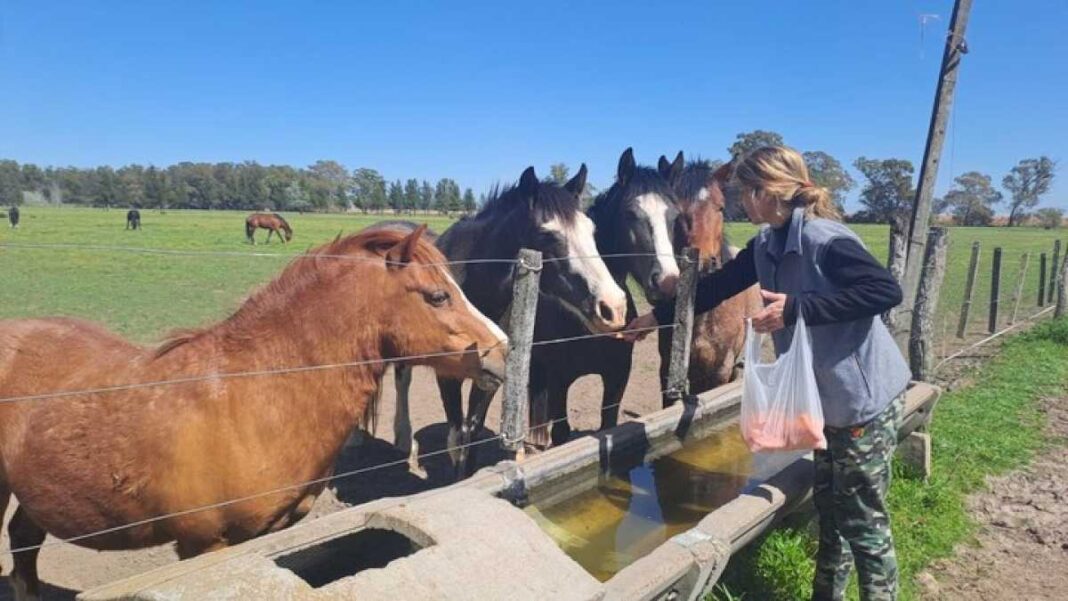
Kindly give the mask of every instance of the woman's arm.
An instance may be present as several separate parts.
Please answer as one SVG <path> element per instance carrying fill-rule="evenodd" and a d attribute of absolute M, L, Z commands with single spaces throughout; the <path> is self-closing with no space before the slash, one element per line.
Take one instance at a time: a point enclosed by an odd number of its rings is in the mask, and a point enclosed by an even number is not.
<path fill-rule="evenodd" d="M 782 319 L 787 326 L 796 322 L 798 311 L 804 316 L 807 325 L 818 325 L 856 320 L 881 314 L 902 302 L 902 292 L 900 286 L 886 268 L 880 263 L 858 242 L 850 238 L 838 238 L 829 244 L 820 262 L 820 268 L 840 290 L 827 294 L 807 294 L 787 297 Z"/>
<path fill-rule="evenodd" d="M 722 268 L 700 278 L 696 286 L 694 311 L 696 316 L 714 308 L 727 299 L 732 297 L 756 283 L 757 276 L 753 254 L 754 241 L 750 240 L 746 247 L 733 259 L 724 264 Z M 658 324 L 674 323 L 675 303 L 673 299 L 658 303 L 652 311 Z"/>

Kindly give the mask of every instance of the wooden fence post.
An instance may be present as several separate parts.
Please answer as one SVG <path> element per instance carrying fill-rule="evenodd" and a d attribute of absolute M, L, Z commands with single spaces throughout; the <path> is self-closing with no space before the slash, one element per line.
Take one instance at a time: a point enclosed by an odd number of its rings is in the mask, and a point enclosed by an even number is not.
<path fill-rule="evenodd" d="M 1038 290 L 1038 299 L 1037 306 L 1042 308 L 1045 304 L 1045 288 L 1047 268 L 1047 257 L 1046 253 L 1040 253 L 1039 285 Z"/>
<path fill-rule="evenodd" d="M 679 400 L 684 400 L 689 393 L 688 377 L 694 318 L 694 307 L 699 259 L 698 249 L 688 246 L 683 252 L 680 265 L 681 271 L 676 294 L 675 328 L 672 334 L 672 343 L 666 387 L 662 394 L 663 407 L 667 407 Z"/>
<path fill-rule="evenodd" d="M 1068 266 L 1068 253 L 1064 259 L 1061 272 L 1058 276 L 1058 282 L 1057 301 L 1054 313 L 1055 318 L 1060 318 L 1065 315 L 1066 305 L 1068 302 L 1068 295 L 1065 288 L 1068 276 L 1064 271 Z"/>
<path fill-rule="evenodd" d="M 903 287 L 906 267 L 908 246 L 908 224 L 903 215 L 894 215 L 890 221 L 890 232 L 887 267 L 891 274 L 898 283 Z M 882 317 L 885 325 L 889 328 L 896 339 L 900 339 L 899 333 L 895 333 L 895 328 L 900 327 L 904 329 L 902 325 L 898 324 L 901 307 L 897 306 L 887 311 Z"/>
<path fill-rule="evenodd" d="M 920 282 L 911 326 L 909 346 L 910 366 L 915 380 L 924 380 L 931 377 L 935 360 L 934 331 L 934 317 L 937 310 L 938 294 L 944 277 L 948 242 L 947 229 L 943 227 L 933 227 L 929 230 Z"/>
<path fill-rule="evenodd" d="M 974 295 L 974 288 L 979 264 L 980 250 L 981 246 L 979 241 L 974 241 L 972 247 L 971 255 L 966 282 L 965 294 L 961 310 L 960 319 L 958 324 L 957 333 L 957 338 L 964 338 Z"/>
<path fill-rule="evenodd" d="M 1002 247 L 995 247 L 993 255 L 991 286 L 990 307 L 988 325 L 988 331 L 992 334 L 996 332 L 999 305 L 1000 291 L 1000 280 L 1002 251 Z"/>
<path fill-rule="evenodd" d="M 502 445 L 505 449 L 516 452 L 517 459 L 521 459 L 524 451 L 524 442 L 529 426 L 529 379 L 532 344 L 542 265 L 542 253 L 529 249 L 520 249 L 513 287 L 513 297 L 510 313 L 509 352 L 506 361 L 505 379 L 500 431 L 502 435 Z"/>
<path fill-rule="evenodd" d="M 1055 240 L 1051 264 L 1049 274 L 1049 281 L 1047 303 L 1052 303 L 1056 292 L 1059 269 L 1059 265 L 1061 249 L 1061 240 Z"/>
<path fill-rule="evenodd" d="M 1025 276 L 1029 262 L 1029 253 L 1024 253 L 1021 257 L 1020 266 L 1012 299 L 1013 306 L 1011 315 L 1009 321 L 1009 325 L 1015 324 L 1018 314 L 1018 310 L 1023 291 L 1023 287 L 1025 280 Z"/>

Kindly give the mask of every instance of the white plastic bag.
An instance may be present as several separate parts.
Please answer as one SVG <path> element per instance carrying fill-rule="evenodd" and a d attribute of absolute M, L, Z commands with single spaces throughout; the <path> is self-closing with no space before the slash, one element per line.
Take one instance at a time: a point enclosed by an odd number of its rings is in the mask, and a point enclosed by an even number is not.
<path fill-rule="evenodd" d="M 796 323 L 790 348 L 772 363 L 761 362 L 762 335 L 755 332 L 751 320 L 747 320 L 747 333 L 740 426 L 744 440 L 752 452 L 826 448 L 826 440 L 823 433 L 824 419 L 813 366 L 811 343 L 803 318 L 799 316 Z"/>

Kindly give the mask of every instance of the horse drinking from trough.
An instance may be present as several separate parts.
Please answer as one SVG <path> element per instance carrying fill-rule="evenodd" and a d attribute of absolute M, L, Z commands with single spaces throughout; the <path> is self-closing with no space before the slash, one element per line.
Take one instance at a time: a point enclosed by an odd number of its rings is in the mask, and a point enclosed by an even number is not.
<path fill-rule="evenodd" d="M 673 247 L 680 252 L 689 245 L 699 250 L 699 269 L 703 272 L 715 271 L 733 257 L 724 230 L 724 214 L 725 200 L 723 189 L 731 175 L 730 163 L 718 167 L 707 160 L 699 160 L 685 163 L 681 150 L 673 163 L 661 156 L 658 165 L 660 172 L 669 179 L 678 199 L 680 214 L 673 235 Z M 729 382 L 735 378 L 743 355 L 746 317 L 760 310 L 762 304 L 758 286 L 754 286 L 722 303 L 714 309 L 695 318 L 688 374 L 691 394 L 697 394 Z M 666 387 L 673 331 L 662 329 L 659 333 L 660 371 L 661 388 Z"/>
<path fill-rule="evenodd" d="M 276 279 L 252 295 L 232 316 L 213 326 L 183 333 L 155 349 L 137 346 L 91 323 L 65 318 L 4 320 L 0 328 L 0 515 L 13 493 L 19 504 L 9 528 L 11 548 L 36 547 L 48 533 L 66 539 L 112 530 L 76 541 L 81 545 L 101 550 L 138 548 L 174 541 L 183 559 L 284 528 L 305 515 L 330 476 L 347 436 L 368 410 L 388 362 L 398 358 L 432 367 L 445 377 L 475 379 L 480 386 L 496 388 L 503 377 L 506 342 L 502 332 L 466 301 L 439 252 L 417 229 L 408 234 L 383 229 L 338 239 L 294 260 Z M 13 585 L 20 600 L 37 597 L 36 549 L 14 553 Z"/>
<path fill-rule="evenodd" d="M 139 210 L 135 209 L 130 209 L 127 213 L 125 230 L 137 230 L 141 229 L 141 216 Z"/>
<path fill-rule="evenodd" d="M 450 260 L 463 262 L 452 267 L 461 287 L 476 307 L 497 323 L 504 323 L 511 303 L 516 256 L 521 248 L 540 250 L 544 261 L 540 282 L 541 299 L 569 317 L 583 333 L 616 331 L 625 325 L 626 304 L 624 291 L 611 276 L 597 250 L 593 222 L 582 212 L 579 196 L 586 185 L 587 169 L 583 164 L 576 175 L 563 186 L 538 180 L 533 167 L 524 171 L 517 185 L 493 191 L 482 209 L 473 217 L 462 219 L 442 234 L 437 245 Z M 494 391 L 475 389 L 471 391 L 466 418 L 462 406 L 462 380 L 438 374 L 438 383 L 449 426 L 447 444 L 458 476 L 466 476 L 468 464 L 475 464 L 473 449 L 467 446 L 482 429 Z M 402 368 L 397 370 L 398 405 L 394 441 L 402 450 L 413 442 L 407 411 L 407 391 L 411 373 Z M 539 309 L 536 324 L 555 317 Z M 410 447 L 414 469 L 416 448 Z"/>
<path fill-rule="evenodd" d="M 626 284 L 628 276 L 638 282 L 646 299 L 651 302 L 673 297 L 679 276 L 679 270 L 670 237 L 677 215 L 674 193 L 666 178 L 655 169 L 636 165 L 632 148 L 627 148 L 621 156 L 617 168 L 616 183 L 594 201 L 588 213 L 595 225 L 597 245 L 613 278 L 627 295 L 627 323 L 636 316 L 635 303 Z M 566 417 L 568 389 L 580 377 L 591 374 L 600 376 L 603 385 L 600 429 L 617 425 L 620 406 L 630 376 L 633 343 L 607 337 L 574 340 L 543 347 L 536 347 L 531 359 L 531 410 L 547 411 L 547 415 L 539 415 L 531 420 L 532 424 L 551 422 L 551 434 L 543 427 L 532 432 L 531 443 L 543 444 L 549 437 L 555 446 L 569 440 L 571 429 Z M 580 336 L 584 333 L 580 323 L 551 304 L 539 303 L 534 340 L 548 340 Z"/>
<path fill-rule="evenodd" d="M 246 233 L 247 239 L 251 244 L 255 245 L 254 233 L 259 228 L 267 229 L 269 232 L 265 243 L 269 244 L 270 239 L 273 233 L 285 243 L 291 242 L 293 234 L 292 229 L 286 220 L 280 215 L 276 213 L 253 213 L 246 218 Z"/>

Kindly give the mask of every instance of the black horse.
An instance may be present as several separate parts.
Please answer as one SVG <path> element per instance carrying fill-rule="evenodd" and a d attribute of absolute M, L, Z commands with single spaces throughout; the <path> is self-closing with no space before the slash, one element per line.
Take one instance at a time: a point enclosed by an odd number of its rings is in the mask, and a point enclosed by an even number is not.
<path fill-rule="evenodd" d="M 614 279 L 627 293 L 628 322 L 636 316 L 635 303 L 625 283 L 628 275 L 641 284 L 644 296 L 650 302 L 673 297 L 679 274 L 670 236 L 678 216 L 676 197 L 667 179 L 654 169 L 636 165 L 632 149 L 628 148 L 621 156 L 617 170 L 617 182 L 597 199 L 588 212 L 596 226 L 597 245 Z M 620 406 L 630 374 L 633 344 L 609 337 L 599 337 L 535 347 L 532 357 L 530 390 L 532 409 L 545 408 L 549 413 L 532 417 L 532 424 L 551 423 L 551 440 L 554 445 L 564 444 L 570 438 L 571 430 L 566 418 L 568 390 L 575 381 L 586 375 L 600 375 L 603 387 L 600 429 L 614 427 L 617 423 Z M 549 303 L 541 302 L 535 328 L 535 340 L 551 340 L 581 336 L 584 332 L 579 322 Z M 547 437 L 543 427 L 532 434 L 531 442 L 543 445 Z"/>
<path fill-rule="evenodd" d="M 20 212 L 18 207 L 13 205 L 8 211 L 8 217 L 11 229 L 15 229 L 19 227 L 20 217 Z"/>
<path fill-rule="evenodd" d="M 522 247 L 542 251 L 544 263 L 540 281 L 541 298 L 558 312 L 539 312 L 536 323 L 564 314 L 582 333 L 615 331 L 625 326 L 626 302 L 624 291 L 612 277 L 597 251 L 592 220 L 581 211 L 579 196 L 586 185 L 587 169 L 583 164 L 577 175 L 563 186 L 538 180 L 533 167 L 524 171 L 517 185 L 491 192 L 489 200 L 475 216 L 460 220 L 441 235 L 436 244 L 451 261 L 466 261 L 451 268 L 460 287 L 473 305 L 495 323 L 504 323 L 512 301 L 512 289 L 515 270 L 514 259 Z M 439 378 L 438 383 L 449 426 L 448 445 L 458 476 L 466 476 L 468 463 L 474 464 L 473 449 L 465 447 L 482 428 L 494 391 L 472 388 L 466 417 L 463 412 L 461 381 Z M 411 443 L 411 432 L 407 417 L 407 386 L 410 376 L 403 367 L 397 369 L 398 417 L 394 425 L 395 443 L 403 449 Z"/>
<path fill-rule="evenodd" d="M 135 209 L 131 209 L 127 212 L 126 219 L 126 230 L 137 230 L 141 229 L 141 216 L 139 210 Z"/>

